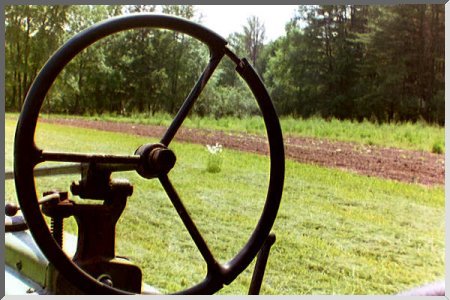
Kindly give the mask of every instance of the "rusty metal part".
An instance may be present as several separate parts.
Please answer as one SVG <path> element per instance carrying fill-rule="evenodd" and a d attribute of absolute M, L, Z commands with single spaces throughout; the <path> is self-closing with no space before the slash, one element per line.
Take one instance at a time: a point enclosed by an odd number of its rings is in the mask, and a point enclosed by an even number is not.
<path fill-rule="evenodd" d="M 96 163 L 99 167 L 101 166 L 109 171 L 118 171 L 135 170 L 139 163 L 140 157 L 135 155 L 124 155 L 98 154 L 67 153 L 44 151 L 40 151 L 39 157 L 37 158 L 38 162 L 51 161 L 68 162 L 91 163 L 91 164 Z"/>
<path fill-rule="evenodd" d="M 59 217 L 53 217 L 55 218 L 51 218 L 51 232 L 55 240 L 60 247 L 63 247 L 63 219 Z"/>
<path fill-rule="evenodd" d="M 79 196 L 82 198 L 87 199 L 103 200 L 110 197 L 111 189 L 110 183 L 110 179 L 111 171 L 103 169 L 98 168 L 98 164 L 90 162 L 92 163 L 82 164 L 81 180 L 77 182 L 73 182 L 70 187 L 72 194 Z"/>
<path fill-rule="evenodd" d="M 262 282 L 271 248 L 275 242 L 276 238 L 275 234 L 271 233 L 267 238 L 262 248 L 259 252 L 257 258 L 248 294 L 251 295 L 259 295 L 261 287 Z"/>
<path fill-rule="evenodd" d="M 26 230 L 28 229 L 28 225 L 27 225 L 23 216 L 16 216 L 17 212 L 21 209 L 19 206 L 8 202 L 5 206 L 5 214 L 8 218 L 5 218 L 5 232 L 14 232 Z M 59 194 L 52 193 L 41 198 L 38 202 L 39 204 L 43 204 L 47 202 L 52 201 L 57 198 L 59 199 Z"/>
<path fill-rule="evenodd" d="M 20 209 L 21 208 L 17 205 L 10 203 L 6 203 L 5 206 L 5 215 L 11 217 L 17 214 L 17 213 Z"/>
<path fill-rule="evenodd" d="M 42 212 L 52 219 L 52 234 L 58 244 L 62 247 L 62 219 L 73 216 L 77 222 L 78 228 L 78 238 L 77 249 L 73 259 L 76 264 L 95 278 L 97 278 L 102 275 L 107 276 L 111 279 L 112 286 L 134 293 L 141 293 L 142 272 L 137 266 L 128 261 L 115 256 L 115 226 L 123 211 L 126 205 L 127 197 L 131 196 L 133 189 L 132 185 L 128 181 L 122 180 L 109 180 L 106 186 L 94 191 L 95 196 L 99 196 L 98 190 L 103 190 L 103 204 L 96 205 L 90 204 L 78 204 L 66 198 L 67 193 L 60 193 L 62 199 L 46 202 L 42 207 Z M 81 195 L 92 195 L 91 186 L 87 184 L 79 186 Z M 87 180 L 94 180 L 99 177 L 92 176 Z M 83 192 L 82 189 L 89 189 Z"/>
<path fill-rule="evenodd" d="M 20 209 L 20 208 L 18 205 L 11 203 L 6 203 L 5 208 L 5 215 L 10 216 L 15 216 Z M 44 197 L 41 198 L 38 202 L 39 204 L 43 204 L 49 201 L 53 201 L 55 199 L 59 199 L 60 195 L 57 193 L 46 193 Z"/>
<path fill-rule="evenodd" d="M 137 172 L 143 177 L 149 179 L 158 177 L 158 175 L 163 174 L 167 174 L 174 166 L 176 161 L 176 157 L 174 153 L 163 144 L 147 144 L 139 147 L 135 152 L 135 154 L 141 156 L 141 162 L 138 168 L 137 167 Z"/>
<path fill-rule="evenodd" d="M 51 217 L 51 232 L 53 237 L 57 243 L 62 249 L 63 246 L 63 219 L 69 216 L 62 216 L 56 215 Z M 68 199 L 68 192 L 50 191 L 46 191 L 48 192 L 44 192 L 43 196 L 54 196 L 51 200 L 44 202 L 42 208 L 44 210 L 50 206 L 59 205 L 71 202 Z"/>

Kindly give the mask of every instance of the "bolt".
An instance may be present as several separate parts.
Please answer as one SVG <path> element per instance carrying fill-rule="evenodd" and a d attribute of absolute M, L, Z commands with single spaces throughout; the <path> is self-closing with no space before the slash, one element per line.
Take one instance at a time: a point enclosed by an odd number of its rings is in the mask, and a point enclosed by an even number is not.
<path fill-rule="evenodd" d="M 103 274 L 99 276 L 98 279 L 100 282 L 108 286 L 113 287 L 113 282 L 111 276 L 107 274 Z"/>
<path fill-rule="evenodd" d="M 8 202 L 5 206 L 5 213 L 6 215 L 11 217 L 17 214 L 18 210 L 20 210 L 19 206 L 15 204 L 9 203 Z"/>
<path fill-rule="evenodd" d="M 51 229 L 52 235 L 56 241 L 58 245 L 62 248 L 63 242 L 63 219 L 59 217 L 55 217 L 51 218 Z"/>
<path fill-rule="evenodd" d="M 76 195 L 80 195 L 81 189 L 80 184 L 76 183 L 77 182 L 72 182 L 71 187 L 70 185 L 70 189 L 73 195 L 78 196 Z"/>
<path fill-rule="evenodd" d="M 174 166 L 176 161 L 176 157 L 175 155 L 171 150 L 162 148 L 156 148 L 150 152 L 150 160 L 149 158 L 150 165 L 154 165 L 156 170 L 163 173 L 168 173 Z"/>
<path fill-rule="evenodd" d="M 16 267 L 18 271 L 21 271 L 22 267 L 22 263 L 23 262 L 19 261 L 16 263 Z"/>
<path fill-rule="evenodd" d="M 63 218 L 58 216 L 53 216 L 51 219 L 51 232 L 53 237 L 59 246 L 62 248 L 63 244 Z M 48 203 L 50 204 L 47 205 L 56 205 L 62 201 L 66 200 L 68 197 L 68 192 L 50 191 L 48 192 L 44 192 L 43 196 L 46 196 L 54 193 L 58 193 L 60 197 L 59 197 L 58 201 L 56 198 L 53 204 Z"/>

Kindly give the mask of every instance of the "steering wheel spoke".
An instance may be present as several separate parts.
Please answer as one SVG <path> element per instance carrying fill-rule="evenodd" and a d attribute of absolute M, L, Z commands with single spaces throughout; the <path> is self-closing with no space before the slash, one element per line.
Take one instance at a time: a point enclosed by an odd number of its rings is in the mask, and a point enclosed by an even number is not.
<path fill-rule="evenodd" d="M 160 142 L 162 145 L 168 146 L 172 140 L 192 108 L 201 93 L 206 85 L 209 79 L 214 72 L 216 68 L 220 62 L 225 53 L 221 52 L 213 51 L 210 60 L 208 64 L 199 78 L 182 105 L 176 115 L 173 121 L 165 133 Z"/>
<path fill-rule="evenodd" d="M 159 176 L 159 180 L 177 212 L 190 235 L 201 254 L 205 261 L 208 267 L 208 271 L 217 271 L 220 267 L 209 248 L 189 214 L 172 184 L 170 180 L 166 174 Z"/>

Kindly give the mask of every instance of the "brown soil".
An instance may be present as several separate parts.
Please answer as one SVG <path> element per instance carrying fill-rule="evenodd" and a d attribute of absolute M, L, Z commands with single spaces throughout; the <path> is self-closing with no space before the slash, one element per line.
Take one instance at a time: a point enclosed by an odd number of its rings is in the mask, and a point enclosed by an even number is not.
<path fill-rule="evenodd" d="M 284 136 L 286 158 L 303 163 L 309 163 L 327 167 L 332 167 L 352 171 L 363 175 L 380 177 L 410 183 L 419 183 L 425 185 L 444 185 L 444 155 L 415 151 L 364 145 L 354 143 L 333 141 L 321 139 L 292 136 Z M 241 133 L 233 133 L 209 130 L 180 128 L 174 140 L 205 145 L 218 143 L 227 148 L 262 154 L 268 154 L 267 139 L 263 136 Z M 123 132 L 143 136 L 162 137 L 167 127 L 157 126 L 132 124 L 117 122 L 93 121 L 74 119 L 44 119 L 43 122 L 56 123 L 80 127 L 91 128 L 108 131 Z"/>

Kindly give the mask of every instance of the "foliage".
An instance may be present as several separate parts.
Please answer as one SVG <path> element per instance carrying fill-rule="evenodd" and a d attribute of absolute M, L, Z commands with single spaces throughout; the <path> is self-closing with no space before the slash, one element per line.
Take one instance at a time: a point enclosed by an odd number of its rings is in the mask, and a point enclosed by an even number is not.
<path fill-rule="evenodd" d="M 326 118 L 333 117 L 341 119 L 369 119 L 380 122 L 386 122 L 423 119 L 429 122 L 444 124 L 443 94 L 444 88 L 443 64 L 444 60 L 444 5 L 403 5 L 381 6 L 339 5 L 323 5 L 319 6 L 301 6 L 296 17 L 286 26 L 286 36 L 282 37 L 274 54 L 269 58 L 268 67 L 265 76 L 280 114 L 288 113 L 308 117 L 315 114 Z"/>
<path fill-rule="evenodd" d="M 249 60 L 256 69 L 258 71 L 261 73 L 260 62 L 261 53 L 264 47 L 265 31 L 265 27 L 263 23 L 256 16 L 252 16 L 247 19 L 247 24 L 243 28 L 243 42 L 246 52 L 249 56 Z"/>
<path fill-rule="evenodd" d="M 432 152 L 438 154 L 443 154 L 445 152 L 444 147 L 442 143 L 443 142 L 435 142 L 432 147 Z"/>
<path fill-rule="evenodd" d="M 374 78 L 371 85 L 363 84 L 369 94 L 375 99 L 373 107 L 368 108 L 374 112 L 379 120 L 415 120 L 424 119 L 429 122 L 444 123 L 444 111 L 441 106 L 438 110 L 433 101 L 439 98 L 439 102 L 444 103 L 443 93 L 444 87 L 444 71 L 443 67 L 444 55 L 444 38 L 443 31 L 444 5 L 399 5 L 391 7 L 375 7 L 372 13 L 376 13 L 380 17 L 369 19 L 368 24 L 369 32 L 360 35 L 367 39 L 364 44 L 367 53 L 365 68 L 361 74 L 361 78 L 365 81 L 369 78 Z M 363 101 L 368 102 L 370 97 Z"/>
<path fill-rule="evenodd" d="M 20 110 L 26 93 L 30 86 L 32 81 L 39 70 L 54 50 L 62 43 L 62 39 L 68 19 L 68 6 L 51 6 L 7 5 L 5 8 L 5 37 L 6 41 L 5 46 L 5 93 L 6 99 L 5 108 L 11 110 Z"/>
<path fill-rule="evenodd" d="M 319 116 L 329 119 L 369 120 L 373 122 L 423 121 L 444 125 L 444 4 L 408 4 L 387 6 L 367 5 L 300 5 L 295 16 L 286 22 L 286 34 L 269 44 L 264 42 L 265 26 L 256 16 L 251 16 L 241 30 L 228 36 L 229 46 L 240 57 L 248 57 L 264 81 L 273 99 L 279 114 L 304 117 Z M 116 34 L 93 45 L 78 55 L 62 72 L 44 103 L 44 111 L 55 113 L 86 114 L 114 113 L 128 116 L 134 113 L 176 112 L 208 62 L 209 50 L 197 41 L 183 34 L 164 30 L 139 29 Z M 200 22 L 193 5 L 6 5 L 5 10 L 5 107 L 7 111 L 17 111 L 21 108 L 25 95 L 38 71 L 56 49 L 76 33 L 101 20 L 123 14 L 158 11 Z M 204 116 L 235 116 L 242 117 L 255 114 L 249 105 L 251 96 L 236 75 L 234 62 L 224 59 L 209 82 L 199 108 L 194 105 L 194 113 Z"/>
<path fill-rule="evenodd" d="M 44 107 L 44 111 L 77 114 L 90 113 L 115 112 L 126 115 L 134 111 L 160 111 L 175 112 L 186 96 L 206 63 L 207 48 L 199 46 L 199 42 L 180 33 L 162 30 L 138 29 L 115 34 L 96 43 L 80 53 L 61 73 L 47 98 Z M 146 12 L 154 12 L 157 7 L 149 5 L 119 6 L 89 5 L 75 6 L 7 6 L 7 58 L 17 55 L 21 59 L 21 51 L 14 49 L 15 45 L 31 44 L 41 56 L 40 60 L 29 61 L 25 56 L 24 67 L 36 65 L 31 73 L 26 68 L 21 76 L 15 69 L 16 62 L 12 60 L 6 75 L 6 80 L 10 86 L 6 99 L 8 109 L 20 109 L 24 95 L 37 71 L 56 48 L 75 34 L 99 21 L 118 14 Z M 164 13 L 177 15 L 189 19 L 194 18 L 193 6 L 174 6 L 168 5 L 161 8 Z M 38 27 L 42 22 L 32 14 L 48 16 L 48 11 L 62 11 L 60 19 L 44 19 L 60 31 L 44 29 L 47 27 Z M 45 38 L 57 40 L 45 47 L 46 52 L 41 52 L 42 39 L 35 35 L 31 25 L 41 28 Z M 16 88 L 14 78 L 25 77 L 23 85 Z M 24 27 L 23 19 L 32 24 Z M 22 36 L 24 41 L 14 41 Z"/>
<path fill-rule="evenodd" d="M 223 159 L 221 155 L 223 148 L 222 150 L 222 145 L 221 145 L 217 143 L 214 145 L 206 145 L 208 153 L 207 163 L 206 170 L 211 173 L 218 173 L 221 171 Z"/>
<path fill-rule="evenodd" d="M 231 117 L 244 118 L 253 115 L 258 114 L 259 110 L 253 97 L 249 89 L 241 84 L 239 87 L 221 86 L 214 88 L 208 88 L 201 97 L 193 111 L 201 117 L 212 117 L 216 119 L 230 116 Z"/>

